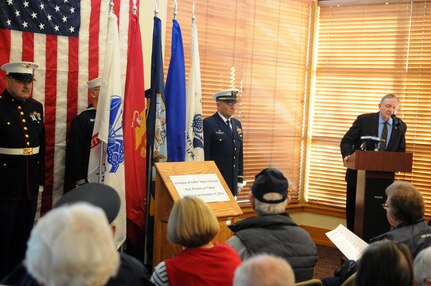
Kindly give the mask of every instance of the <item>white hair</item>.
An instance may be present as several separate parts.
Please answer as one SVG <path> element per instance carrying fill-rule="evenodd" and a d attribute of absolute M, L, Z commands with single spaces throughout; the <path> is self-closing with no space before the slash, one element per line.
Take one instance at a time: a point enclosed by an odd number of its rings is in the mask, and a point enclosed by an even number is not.
<path fill-rule="evenodd" d="M 285 212 L 286 205 L 287 203 L 287 198 L 285 201 L 278 203 L 274 204 L 270 204 L 262 202 L 255 198 L 254 201 L 254 208 L 257 215 L 267 215 L 280 214 Z M 267 193 L 262 197 L 266 200 L 271 201 L 278 200 L 282 199 L 282 195 L 278 193 Z"/>
<path fill-rule="evenodd" d="M 72 205 L 60 207 L 52 210 L 42 217 L 33 229 L 29 240 L 24 263 L 29 273 L 41 284 L 48 286 L 96 286 L 106 284 L 110 277 L 115 275 L 119 266 L 119 255 L 115 245 L 112 230 L 103 211 L 99 208 L 86 203 L 77 203 Z"/>
<path fill-rule="evenodd" d="M 242 263 L 235 271 L 233 286 L 293 286 L 295 282 L 295 275 L 289 263 L 285 260 L 281 258 L 265 254 L 261 254 L 250 258 Z"/>
<path fill-rule="evenodd" d="M 414 260 L 414 276 L 415 280 L 419 286 L 426 285 L 425 281 L 427 278 L 431 278 L 431 247 L 428 247 L 423 250 L 418 254 Z"/>

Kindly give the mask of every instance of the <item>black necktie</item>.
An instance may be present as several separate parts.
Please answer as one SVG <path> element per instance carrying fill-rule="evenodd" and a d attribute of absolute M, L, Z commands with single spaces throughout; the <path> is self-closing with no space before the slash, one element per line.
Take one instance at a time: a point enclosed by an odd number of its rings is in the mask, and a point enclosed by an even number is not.
<path fill-rule="evenodd" d="M 380 151 L 386 150 L 387 145 L 386 144 L 388 132 L 388 121 L 386 121 L 385 120 L 384 125 L 382 132 L 381 141 L 380 145 L 379 150 Z"/>
<path fill-rule="evenodd" d="M 228 120 L 230 119 L 226 120 L 226 123 L 231 133 L 232 133 L 232 129 L 230 125 L 230 120 Z"/>

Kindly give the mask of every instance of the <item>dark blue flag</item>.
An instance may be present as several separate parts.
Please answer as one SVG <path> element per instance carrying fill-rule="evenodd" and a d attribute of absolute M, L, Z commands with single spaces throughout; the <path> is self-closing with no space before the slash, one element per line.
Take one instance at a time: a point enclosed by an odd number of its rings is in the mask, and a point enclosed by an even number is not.
<path fill-rule="evenodd" d="M 25 32 L 48 34 L 56 35 L 71 36 L 77 37 L 79 35 L 80 23 L 80 0 L 43 0 L 39 1 L 29 0 L 3 0 L 0 5 L 0 28 L 3 28 Z"/>
<path fill-rule="evenodd" d="M 185 67 L 184 60 L 184 51 L 181 31 L 180 26 L 176 19 L 173 20 L 172 35 L 171 58 L 166 83 L 166 102 L 167 124 L 167 135 L 168 157 L 168 161 L 173 162 L 179 162 L 184 161 L 185 155 L 185 136 L 186 92 Z"/>

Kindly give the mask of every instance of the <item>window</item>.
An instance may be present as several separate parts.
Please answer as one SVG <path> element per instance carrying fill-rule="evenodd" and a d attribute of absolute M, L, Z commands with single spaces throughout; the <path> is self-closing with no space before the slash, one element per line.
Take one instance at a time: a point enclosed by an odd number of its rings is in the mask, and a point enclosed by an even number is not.
<path fill-rule="evenodd" d="M 295 0 L 262 1 L 239 0 L 235 1 L 195 0 L 196 20 L 199 36 L 203 101 L 203 112 L 205 117 L 212 114 L 217 110 L 211 95 L 220 90 L 232 87 L 241 89 L 237 118 L 241 120 L 244 130 L 244 162 L 245 178 L 248 182 L 246 189 L 240 195 L 240 201 L 247 202 L 247 193 L 255 175 L 264 168 L 272 166 L 281 169 L 289 180 L 292 192 L 292 203 L 299 202 L 300 187 L 304 104 L 307 82 L 307 59 L 310 13 L 313 1 Z M 180 3 L 177 18 L 181 26 L 185 51 L 186 75 L 188 75 L 190 62 L 190 31 L 193 1 L 185 0 Z M 168 5 L 166 29 L 165 76 L 169 65 L 173 7 Z"/>
<path fill-rule="evenodd" d="M 309 166 L 306 197 L 309 203 L 343 208 L 345 204 L 345 187 L 344 176 L 345 172 L 339 148 L 340 140 L 357 116 L 362 113 L 377 112 L 380 98 L 387 93 L 394 93 L 400 98 L 401 108 L 398 115 L 408 126 L 406 137 L 407 143 L 407 151 L 414 153 L 412 174 L 398 174 L 396 179 L 410 181 L 424 194 L 426 205 L 431 206 L 431 131 L 431 96 L 431 8 L 429 3 L 413 1 L 408 3 L 339 6 L 322 3 L 320 9 L 318 43 L 315 76 L 315 84 L 310 113 L 311 127 L 311 143 L 308 149 Z M 431 213 L 428 206 L 426 213 L 429 217 Z"/>

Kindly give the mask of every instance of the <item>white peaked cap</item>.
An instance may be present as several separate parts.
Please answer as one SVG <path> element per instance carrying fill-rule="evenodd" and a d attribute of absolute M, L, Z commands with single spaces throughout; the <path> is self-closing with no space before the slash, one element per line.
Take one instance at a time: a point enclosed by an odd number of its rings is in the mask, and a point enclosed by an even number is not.
<path fill-rule="evenodd" d="M 234 88 L 230 88 L 228 89 L 222 90 L 214 94 L 213 97 L 216 101 L 237 101 L 237 95 L 239 91 L 238 89 Z"/>
<path fill-rule="evenodd" d="M 34 68 L 35 70 L 38 66 L 39 65 L 32 62 L 10 62 L 12 63 L 8 63 L 1 66 L 1 69 L 5 71 L 7 74 L 12 73 L 29 74 L 33 74 Z"/>
<path fill-rule="evenodd" d="M 92 89 L 98 87 L 100 87 L 102 82 L 102 78 L 100 77 L 96 77 L 98 78 L 95 78 L 87 82 L 88 85 L 88 89 Z"/>

